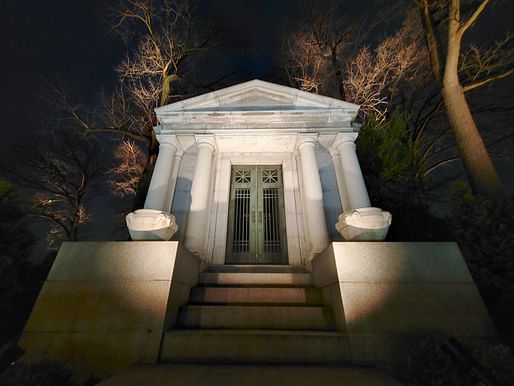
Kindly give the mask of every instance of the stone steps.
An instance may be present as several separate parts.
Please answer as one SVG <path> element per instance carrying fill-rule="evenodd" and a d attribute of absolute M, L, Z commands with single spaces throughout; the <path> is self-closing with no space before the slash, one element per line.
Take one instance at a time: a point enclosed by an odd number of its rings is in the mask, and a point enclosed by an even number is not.
<path fill-rule="evenodd" d="M 197 287 L 192 289 L 190 296 L 190 303 L 193 304 L 252 304 L 279 304 L 292 305 L 296 304 L 307 305 L 322 305 L 323 301 L 321 292 L 318 288 L 310 287 Z"/>
<path fill-rule="evenodd" d="M 327 307 L 315 306 L 295 306 L 243 305 L 186 305 L 181 308 L 177 323 L 177 328 L 236 329 L 273 329 L 296 330 L 335 330 L 335 324 L 331 309 Z"/>
<path fill-rule="evenodd" d="M 346 336 L 336 332 L 308 331 L 260 330 L 175 330 L 166 332 L 163 343 L 161 362 L 224 363 L 281 364 L 348 364 L 350 360 L 349 344 Z"/>
<path fill-rule="evenodd" d="M 191 290 L 189 302 L 180 309 L 174 329 L 165 333 L 161 354 L 161 362 L 229 363 L 254 363 L 269 364 L 282 363 L 323 364 L 332 363 L 336 364 L 348 363 L 349 345 L 346 337 L 337 332 L 332 310 L 324 305 L 320 289 L 312 286 L 311 276 L 303 267 L 291 266 L 220 265 L 208 267 L 206 271 L 200 274 L 198 286 Z"/>
<path fill-rule="evenodd" d="M 200 274 L 199 285 L 203 286 L 216 285 L 214 286 L 231 285 L 243 285 L 247 286 L 254 285 L 283 285 L 292 286 L 296 285 L 303 286 L 311 286 L 311 277 L 309 273 L 270 272 L 268 273 L 234 272 L 204 272 Z"/>

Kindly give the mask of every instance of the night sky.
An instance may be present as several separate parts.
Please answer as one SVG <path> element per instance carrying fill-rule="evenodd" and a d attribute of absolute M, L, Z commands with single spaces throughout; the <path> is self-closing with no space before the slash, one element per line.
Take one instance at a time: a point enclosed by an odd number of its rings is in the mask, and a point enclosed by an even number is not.
<path fill-rule="evenodd" d="M 113 68 L 126 53 L 126 47 L 118 36 L 110 32 L 104 6 L 110 0 L 28 0 L 24 1 L 0 0 L 0 83 L 2 88 L 0 110 L 2 119 L 0 128 L 4 144 L 18 138 L 21 133 L 31 133 L 49 125 L 51 121 L 48 104 L 44 100 L 48 87 L 43 84 L 42 79 L 47 79 L 55 83 L 61 83 L 85 104 L 94 104 L 95 96 L 100 88 L 109 90 L 116 82 Z M 213 65 L 221 72 L 239 71 L 233 81 L 241 81 L 259 78 L 272 81 L 277 70 L 272 56 L 279 45 L 279 35 L 286 22 L 295 22 L 299 17 L 301 0 L 201 0 L 200 12 L 209 23 L 223 32 L 226 40 L 218 50 L 220 54 Z M 351 15 L 363 15 L 389 1 L 353 1 L 347 1 Z"/>
<path fill-rule="evenodd" d="M 100 0 L 0 0 L 0 113 L 0 151 L 5 160 L 4 149 L 36 132 L 43 130 L 52 125 L 52 111 L 45 98 L 47 88 L 43 83 L 44 78 L 64 84 L 81 103 L 88 105 L 94 104 L 95 97 L 100 89 L 110 90 L 116 81 L 113 68 L 125 54 L 127 49 L 121 40 L 110 31 L 104 13 L 106 1 Z M 301 18 L 301 0 L 204 0 L 200 2 L 200 12 L 211 24 L 225 33 L 228 39 L 221 47 L 212 68 L 222 72 L 239 71 L 233 82 L 257 78 L 272 81 L 276 78 L 277 69 L 273 58 L 279 44 L 279 35 L 287 21 L 293 23 Z M 501 0 L 491 6 L 471 31 L 477 41 L 487 41 L 492 36 L 501 37 L 513 26 L 511 17 L 514 13 L 514 2 L 510 0 Z M 394 2 L 385 0 L 346 0 L 348 16 L 372 17 L 377 11 Z M 512 76 L 489 88 L 490 94 L 510 103 L 506 97 L 514 95 L 514 77 Z M 512 192 L 514 187 L 511 168 L 513 160 L 505 158 L 498 162 L 502 179 Z M 506 131 L 511 130 L 513 115 L 512 110 L 500 119 Z M 512 140 L 503 147 L 513 150 L 514 145 Z"/>

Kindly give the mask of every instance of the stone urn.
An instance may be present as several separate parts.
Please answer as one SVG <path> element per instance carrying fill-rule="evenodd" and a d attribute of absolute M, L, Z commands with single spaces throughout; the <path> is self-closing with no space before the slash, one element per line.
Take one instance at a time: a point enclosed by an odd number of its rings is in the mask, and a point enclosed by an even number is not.
<path fill-rule="evenodd" d="M 346 211 L 339 215 L 336 225 L 337 231 L 341 234 L 345 241 L 379 241 L 384 240 L 386 236 L 391 223 L 392 217 L 391 213 L 375 207 L 367 207 Z"/>
<path fill-rule="evenodd" d="M 132 240 L 162 240 L 167 241 L 171 239 L 178 229 L 178 227 L 175 221 L 175 216 L 169 213 L 153 209 L 139 209 L 126 215 L 126 223 Z"/>

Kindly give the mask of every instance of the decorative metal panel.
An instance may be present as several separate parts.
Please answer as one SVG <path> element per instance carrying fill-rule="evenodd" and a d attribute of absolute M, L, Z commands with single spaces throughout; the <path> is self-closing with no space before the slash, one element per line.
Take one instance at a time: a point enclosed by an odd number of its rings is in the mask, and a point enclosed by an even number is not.
<path fill-rule="evenodd" d="M 251 181 L 251 170 L 236 170 L 234 171 L 235 175 L 235 179 L 234 177 L 235 183 L 250 183 Z"/>
<path fill-rule="evenodd" d="M 263 183 L 275 183 L 279 182 L 278 170 L 275 169 L 275 170 L 264 169 L 262 172 L 262 179 Z"/>

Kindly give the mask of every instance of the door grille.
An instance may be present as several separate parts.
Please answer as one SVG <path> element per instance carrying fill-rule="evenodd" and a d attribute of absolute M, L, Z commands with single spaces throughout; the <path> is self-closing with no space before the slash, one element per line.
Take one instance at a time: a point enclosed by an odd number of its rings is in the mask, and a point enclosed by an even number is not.
<path fill-rule="evenodd" d="M 279 190 L 276 188 L 265 188 L 263 191 L 263 208 L 264 244 L 264 253 L 281 253 L 281 247 L 279 215 Z"/>
<path fill-rule="evenodd" d="M 234 237 L 232 245 L 232 253 L 242 253 L 249 252 L 250 246 L 250 189 L 244 189 L 236 188 L 234 199 Z"/>

